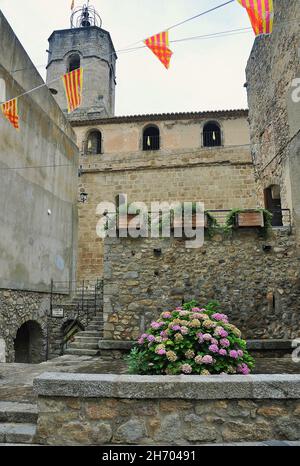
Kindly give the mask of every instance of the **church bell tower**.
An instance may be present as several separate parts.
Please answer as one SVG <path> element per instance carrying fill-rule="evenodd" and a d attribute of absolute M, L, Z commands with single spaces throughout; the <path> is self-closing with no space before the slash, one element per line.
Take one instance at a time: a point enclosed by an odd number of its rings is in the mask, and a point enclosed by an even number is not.
<path fill-rule="evenodd" d="M 82 106 L 67 116 L 71 120 L 89 120 L 114 116 L 115 108 L 116 64 L 117 57 L 110 34 L 102 28 L 102 19 L 93 6 L 88 3 L 72 11 L 70 29 L 53 31 L 49 39 L 47 74 L 46 82 L 62 110 L 67 114 L 67 102 L 62 78 L 64 74 L 80 67 L 84 68 L 83 91 L 83 97 Z"/>

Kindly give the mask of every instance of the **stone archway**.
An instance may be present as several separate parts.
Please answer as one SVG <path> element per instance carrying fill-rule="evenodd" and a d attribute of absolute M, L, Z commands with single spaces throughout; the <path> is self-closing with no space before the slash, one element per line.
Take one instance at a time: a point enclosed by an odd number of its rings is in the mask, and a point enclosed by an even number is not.
<path fill-rule="evenodd" d="M 18 363 L 39 364 L 45 360 L 44 355 L 44 341 L 43 332 L 41 327 L 39 323 L 33 320 L 25 322 L 18 330 L 14 342 L 15 358 L 15 362 Z"/>

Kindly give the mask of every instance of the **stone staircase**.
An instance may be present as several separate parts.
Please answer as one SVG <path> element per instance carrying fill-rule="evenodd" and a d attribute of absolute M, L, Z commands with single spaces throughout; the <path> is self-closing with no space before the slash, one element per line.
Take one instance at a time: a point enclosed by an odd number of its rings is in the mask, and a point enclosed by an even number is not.
<path fill-rule="evenodd" d="M 99 349 L 98 344 L 99 340 L 103 338 L 103 315 L 102 311 L 96 314 L 90 321 L 85 330 L 86 331 L 81 331 L 76 334 L 73 342 L 69 343 L 67 349 L 65 350 L 65 354 L 77 355 L 84 356 L 97 356 L 99 353 Z"/>
<path fill-rule="evenodd" d="M 38 415 L 37 405 L 29 403 L 24 403 L 8 401 L 0 402 L 0 444 L 33 444 L 36 432 L 36 427 Z"/>

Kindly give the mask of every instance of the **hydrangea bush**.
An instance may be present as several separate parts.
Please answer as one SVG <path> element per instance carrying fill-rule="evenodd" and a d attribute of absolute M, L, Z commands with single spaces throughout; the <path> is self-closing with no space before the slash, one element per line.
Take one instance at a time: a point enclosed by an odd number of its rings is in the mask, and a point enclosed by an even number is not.
<path fill-rule="evenodd" d="M 246 349 L 246 342 L 242 339 L 240 330 L 235 326 L 229 323 L 227 316 L 219 311 L 219 304 L 215 302 L 210 303 L 204 308 L 197 307 L 196 302 L 192 301 L 172 311 L 163 312 L 158 320 L 152 322 L 149 329 L 141 336 L 129 355 L 129 372 L 137 374 L 154 374 L 158 375 L 165 374 L 171 375 L 186 374 L 208 375 L 213 374 L 249 374 L 254 365 L 254 361 Z"/>

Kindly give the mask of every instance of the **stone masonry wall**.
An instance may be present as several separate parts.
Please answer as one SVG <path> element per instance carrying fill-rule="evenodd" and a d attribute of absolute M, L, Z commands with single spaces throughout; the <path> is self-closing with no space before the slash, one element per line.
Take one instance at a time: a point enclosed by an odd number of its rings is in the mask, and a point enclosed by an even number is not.
<path fill-rule="evenodd" d="M 240 328 L 246 339 L 278 339 L 299 337 L 300 325 L 300 259 L 295 250 L 295 238 L 283 230 L 273 232 L 273 236 L 268 239 L 259 238 L 256 231 L 240 231 L 226 239 L 219 235 L 205 241 L 204 246 L 198 249 L 186 249 L 184 239 L 131 239 L 106 239 L 104 258 L 104 340 L 127 340 L 136 339 L 146 326 L 164 310 L 169 310 L 191 299 L 195 299 L 203 306 L 210 300 L 218 300 L 231 321 Z M 161 249 L 161 256 L 154 253 L 154 249 Z M 270 251 L 263 250 L 266 245 L 271 247 Z"/>
<path fill-rule="evenodd" d="M 205 376 L 152 376 L 45 373 L 34 380 L 34 391 L 38 398 L 38 418 L 36 443 L 48 445 L 92 445 L 115 444 L 156 445 L 192 445 L 204 443 L 212 443 L 278 440 L 300 440 L 300 428 L 299 375 Z"/>
<path fill-rule="evenodd" d="M 96 215 L 96 209 L 98 204 L 103 201 L 115 202 L 116 196 L 121 193 L 127 194 L 129 202 L 145 202 L 150 206 L 151 201 L 203 201 L 206 209 L 255 208 L 259 203 L 256 196 L 253 169 L 248 147 L 237 148 L 212 148 L 181 155 L 180 152 L 162 155 L 149 152 L 130 154 L 116 160 L 112 155 L 103 155 L 97 162 L 92 163 L 91 158 L 85 164 L 84 174 L 80 178 L 79 190 L 88 193 L 88 198 L 87 202 L 79 206 L 78 272 L 78 279 L 97 279 L 103 273 L 103 243 L 96 233 L 96 226 L 100 217 Z"/>
<path fill-rule="evenodd" d="M 298 19 L 300 14 L 300 5 L 298 0 L 274 0 L 275 21 L 273 34 L 266 36 L 262 36 L 256 39 L 246 68 L 251 142 L 251 148 L 259 193 L 258 198 L 262 200 L 262 190 L 274 184 L 280 186 L 282 207 L 291 209 L 294 221 L 299 225 L 300 217 L 299 161 L 300 129 L 300 102 L 293 101 L 292 94 L 296 88 L 291 86 L 295 79 L 300 77 L 300 32 Z"/>
<path fill-rule="evenodd" d="M 42 333 L 42 350 L 41 361 L 46 359 L 48 344 L 48 359 L 61 355 L 63 339 L 63 327 L 69 320 L 76 319 L 84 328 L 86 324 L 86 310 L 65 309 L 65 314 L 63 319 L 50 317 L 50 294 L 32 292 L 9 290 L 0 290 L 0 338 L 4 338 L 6 350 L 6 362 L 15 362 L 14 342 L 19 328 L 25 323 L 31 320 L 40 326 Z M 63 307 L 62 305 L 70 300 L 69 296 L 57 294 L 53 295 L 53 307 Z"/>
<path fill-rule="evenodd" d="M 300 432 L 300 405 L 299 400 L 240 400 L 195 401 L 175 399 L 171 400 L 122 400 L 113 398 L 101 399 L 59 398 L 53 399 L 39 398 L 38 442 L 47 445 L 101 445 L 106 444 L 173 445 L 251 441 L 278 440 L 299 440 Z"/>

